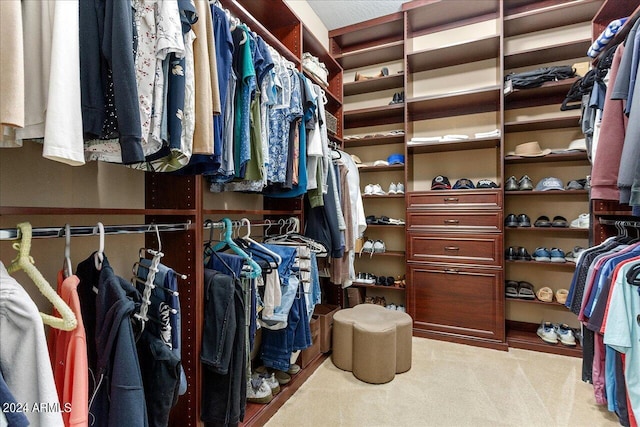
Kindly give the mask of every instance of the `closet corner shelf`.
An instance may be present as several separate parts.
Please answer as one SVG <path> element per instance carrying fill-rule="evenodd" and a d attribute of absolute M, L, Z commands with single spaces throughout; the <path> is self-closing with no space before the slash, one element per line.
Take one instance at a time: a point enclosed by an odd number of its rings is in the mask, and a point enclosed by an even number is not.
<path fill-rule="evenodd" d="M 478 138 L 465 140 L 436 142 L 420 143 L 413 143 L 407 142 L 407 149 L 415 154 L 440 152 L 455 151 L 481 149 L 500 147 L 501 137 L 492 137 L 490 138 Z"/>
<path fill-rule="evenodd" d="M 559 191 L 561 190 L 541 191 L 515 191 L 505 191 L 505 196 L 539 196 L 544 197 L 551 196 L 564 196 L 562 197 L 571 196 L 579 196 L 583 197 L 589 194 L 589 190 L 567 190 Z"/>
<path fill-rule="evenodd" d="M 408 66 L 412 73 L 415 73 L 484 60 L 499 57 L 500 47 L 500 35 L 492 35 L 476 39 L 447 45 L 432 49 L 426 49 L 417 51 L 407 54 L 407 58 Z"/>
<path fill-rule="evenodd" d="M 543 156 L 537 157 L 515 157 L 511 158 L 507 157 L 504 159 L 505 164 L 538 163 L 556 162 L 567 161 L 588 161 L 588 157 L 586 152 L 582 152 L 559 153 L 554 153 Z"/>
<path fill-rule="evenodd" d="M 396 74 L 359 81 L 345 82 L 343 88 L 344 96 L 357 95 L 357 94 L 370 93 L 389 89 L 402 88 L 404 83 L 404 77 L 403 73 L 396 73 Z"/>
<path fill-rule="evenodd" d="M 397 135 L 395 136 L 366 137 L 365 138 L 344 140 L 345 147 L 370 146 L 392 144 L 400 144 L 404 143 L 404 135 Z"/>
<path fill-rule="evenodd" d="M 514 265 L 521 265 L 532 266 L 535 268 L 542 268 L 546 269 L 550 267 L 555 267 L 563 269 L 575 270 L 576 264 L 572 262 L 559 263 L 549 262 L 528 261 L 518 260 L 505 260 L 505 263 L 509 265 L 513 264 Z"/>
<path fill-rule="evenodd" d="M 356 259 L 371 259 L 379 256 L 394 257 L 404 257 L 406 252 L 402 251 L 384 251 L 386 252 L 377 253 L 373 253 L 373 258 L 372 256 L 371 258 L 369 253 L 363 253 L 359 255 Z"/>
<path fill-rule="evenodd" d="M 581 0 L 576 1 L 550 5 L 532 10 L 528 10 L 528 5 L 523 7 L 525 11 L 505 11 L 504 24 L 504 36 L 509 37 L 583 22 L 590 21 L 594 16 L 602 4 L 603 0 Z"/>
<path fill-rule="evenodd" d="M 523 67 L 534 66 L 545 63 L 585 57 L 587 51 L 591 44 L 590 38 L 546 46 L 539 48 L 531 49 L 509 54 L 505 54 L 504 59 L 504 66 L 505 70 Z"/>
<path fill-rule="evenodd" d="M 192 216 L 196 215 L 197 210 L 193 209 L 142 209 L 104 208 L 73 208 L 51 207 L 24 207 L 12 206 L 10 207 L 0 207 L 0 215 L 103 215 L 107 216 L 122 215 L 142 215 L 165 216 Z"/>
<path fill-rule="evenodd" d="M 555 129 L 570 128 L 579 126 L 580 115 L 567 115 L 565 116 L 555 117 L 524 120 L 511 121 L 504 124 L 505 132 L 522 132 Z"/>
<path fill-rule="evenodd" d="M 361 173 L 368 172 L 391 171 L 396 170 L 396 171 L 400 170 L 404 170 L 405 166 L 404 164 L 396 164 L 398 165 L 380 166 L 366 166 L 358 168 L 359 172 Z M 379 197 L 381 196 L 376 196 Z"/>
<path fill-rule="evenodd" d="M 371 284 L 355 282 L 353 282 L 351 286 L 360 288 L 377 289 L 385 290 L 398 291 L 405 291 L 405 289 L 407 288 L 394 285 L 392 286 L 386 286 Z"/>
<path fill-rule="evenodd" d="M 540 87 L 528 89 L 516 89 L 511 93 L 505 96 L 505 109 L 512 109 L 523 108 L 562 103 L 574 82 L 581 77 L 574 77 L 558 81 L 546 82 Z"/>
<path fill-rule="evenodd" d="M 336 47 L 337 49 L 332 48 L 332 52 L 336 57 L 345 52 L 350 51 L 356 51 L 364 48 L 368 46 L 377 46 L 389 43 L 403 40 L 404 22 L 404 16 L 402 12 L 397 12 L 362 22 L 329 31 L 328 35 L 331 40 L 332 47 Z"/>
<path fill-rule="evenodd" d="M 353 51 L 334 55 L 336 60 L 344 70 L 365 67 L 371 65 L 388 62 L 402 60 L 404 53 L 404 43 L 402 40 L 388 43 L 377 46 L 368 47 Z"/>
<path fill-rule="evenodd" d="M 537 336 L 536 332 L 539 325 L 531 323 L 513 321 L 507 320 L 507 331 L 506 336 L 509 347 L 518 348 L 535 351 L 582 358 L 582 347 L 578 345 L 574 347 L 565 346 L 560 343 L 554 345 L 545 343 Z"/>
<path fill-rule="evenodd" d="M 389 124 L 401 124 L 404 120 L 404 104 L 393 104 L 354 110 L 348 110 L 343 112 L 344 128 L 350 128 Z"/>
<path fill-rule="evenodd" d="M 407 103 L 410 119 L 412 121 L 431 119 L 472 114 L 494 111 L 498 111 L 500 107 L 500 98 L 502 95 L 502 88 L 500 84 L 486 87 L 438 95 L 432 95 L 407 99 Z"/>

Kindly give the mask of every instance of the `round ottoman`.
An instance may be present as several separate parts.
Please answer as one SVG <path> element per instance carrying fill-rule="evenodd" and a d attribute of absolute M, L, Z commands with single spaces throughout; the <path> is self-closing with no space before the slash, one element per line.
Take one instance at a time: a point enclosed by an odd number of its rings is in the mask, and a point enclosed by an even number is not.
<path fill-rule="evenodd" d="M 412 335 L 412 319 L 408 314 L 393 310 L 388 310 L 381 306 L 372 304 L 361 304 L 352 308 L 340 310 L 334 314 L 333 323 L 333 345 L 332 362 L 340 369 L 353 372 L 354 376 L 362 381 L 374 384 L 380 384 L 392 381 L 396 374 L 408 371 L 411 367 Z"/>

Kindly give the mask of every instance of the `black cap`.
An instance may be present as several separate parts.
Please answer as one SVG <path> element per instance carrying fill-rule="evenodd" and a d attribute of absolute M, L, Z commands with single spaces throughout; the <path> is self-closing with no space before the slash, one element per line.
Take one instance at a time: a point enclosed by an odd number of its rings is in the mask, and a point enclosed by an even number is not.
<path fill-rule="evenodd" d="M 477 183 L 477 188 L 498 188 L 498 185 L 494 182 L 488 179 L 479 179 Z"/>
<path fill-rule="evenodd" d="M 474 189 L 475 187 L 472 181 L 468 179 L 464 178 L 457 180 L 453 187 L 453 189 Z"/>
<path fill-rule="evenodd" d="M 432 184 L 431 188 L 432 190 L 436 190 L 451 189 L 451 185 L 449 180 L 446 176 L 438 175 L 432 180 Z"/>

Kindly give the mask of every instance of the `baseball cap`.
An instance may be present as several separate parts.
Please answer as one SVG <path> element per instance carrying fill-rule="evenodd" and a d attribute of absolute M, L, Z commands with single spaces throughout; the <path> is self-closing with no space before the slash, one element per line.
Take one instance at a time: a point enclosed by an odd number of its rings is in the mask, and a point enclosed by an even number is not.
<path fill-rule="evenodd" d="M 546 177 L 540 180 L 536 186 L 535 191 L 563 190 L 564 190 L 564 186 L 562 181 L 558 178 L 554 177 Z"/>
<path fill-rule="evenodd" d="M 432 190 L 436 190 L 451 189 L 451 185 L 449 180 L 446 176 L 438 175 L 432 180 L 432 184 L 431 188 Z"/>
<path fill-rule="evenodd" d="M 498 185 L 494 182 L 488 179 L 481 179 L 477 181 L 476 188 L 498 188 Z"/>
<path fill-rule="evenodd" d="M 404 164 L 404 159 L 405 161 L 404 155 L 397 153 L 395 153 L 388 156 L 387 161 L 389 165 L 398 164 Z"/>
<path fill-rule="evenodd" d="M 460 179 L 458 179 L 453 186 L 453 189 L 474 189 L 475 187 L 472 181 L 468 179 L 464 178 Z"/>

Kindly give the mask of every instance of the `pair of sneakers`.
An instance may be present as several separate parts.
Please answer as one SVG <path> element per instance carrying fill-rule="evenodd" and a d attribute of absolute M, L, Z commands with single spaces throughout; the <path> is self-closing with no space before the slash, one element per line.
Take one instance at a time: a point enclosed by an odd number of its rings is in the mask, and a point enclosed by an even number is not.
<path fill-rule="evenodd" d="M 386 251 L 386 247 L 385 243 L 381 240 L 367 240 L 363 245 L 360 251 L 360 257 L 364 253 L 369 253 L 371 258 L 374 253 L 382 253 Z"/>
<path fill-rule="evenodd" d="M 545 342 L 551 344 L 557 344 L 559 340 L 564 345 L 573 347 L 576 346 L 576 337 L 574 331 L 566 324 L 554 324 L 550 322 L 544 322 L 543 320 L 537 331 L 537 335 Z"/>
<path fill-rule="evenodd" d="M 382 188 L 379 184 L 369 184 L 365 186 L 364 191 L 364 195 L 378 195 L 382 196 L 387 194 Z"/>
<path fill-rule="evenodd" d="M 542 247 L 537 247 L 532 256 L 535 261 L 543 262 L 566 263 L 565 255 L 564 251 L 558 248 L 553 248 L 549 249 Z"/>
<path fill-rule="evenodd" d="M 403 184 L 399 182 L 397 184 L 395 183 L 391 183 L 388 190 L 388 194 L 405 194 L 405 189 L 404 184 Z"/>

